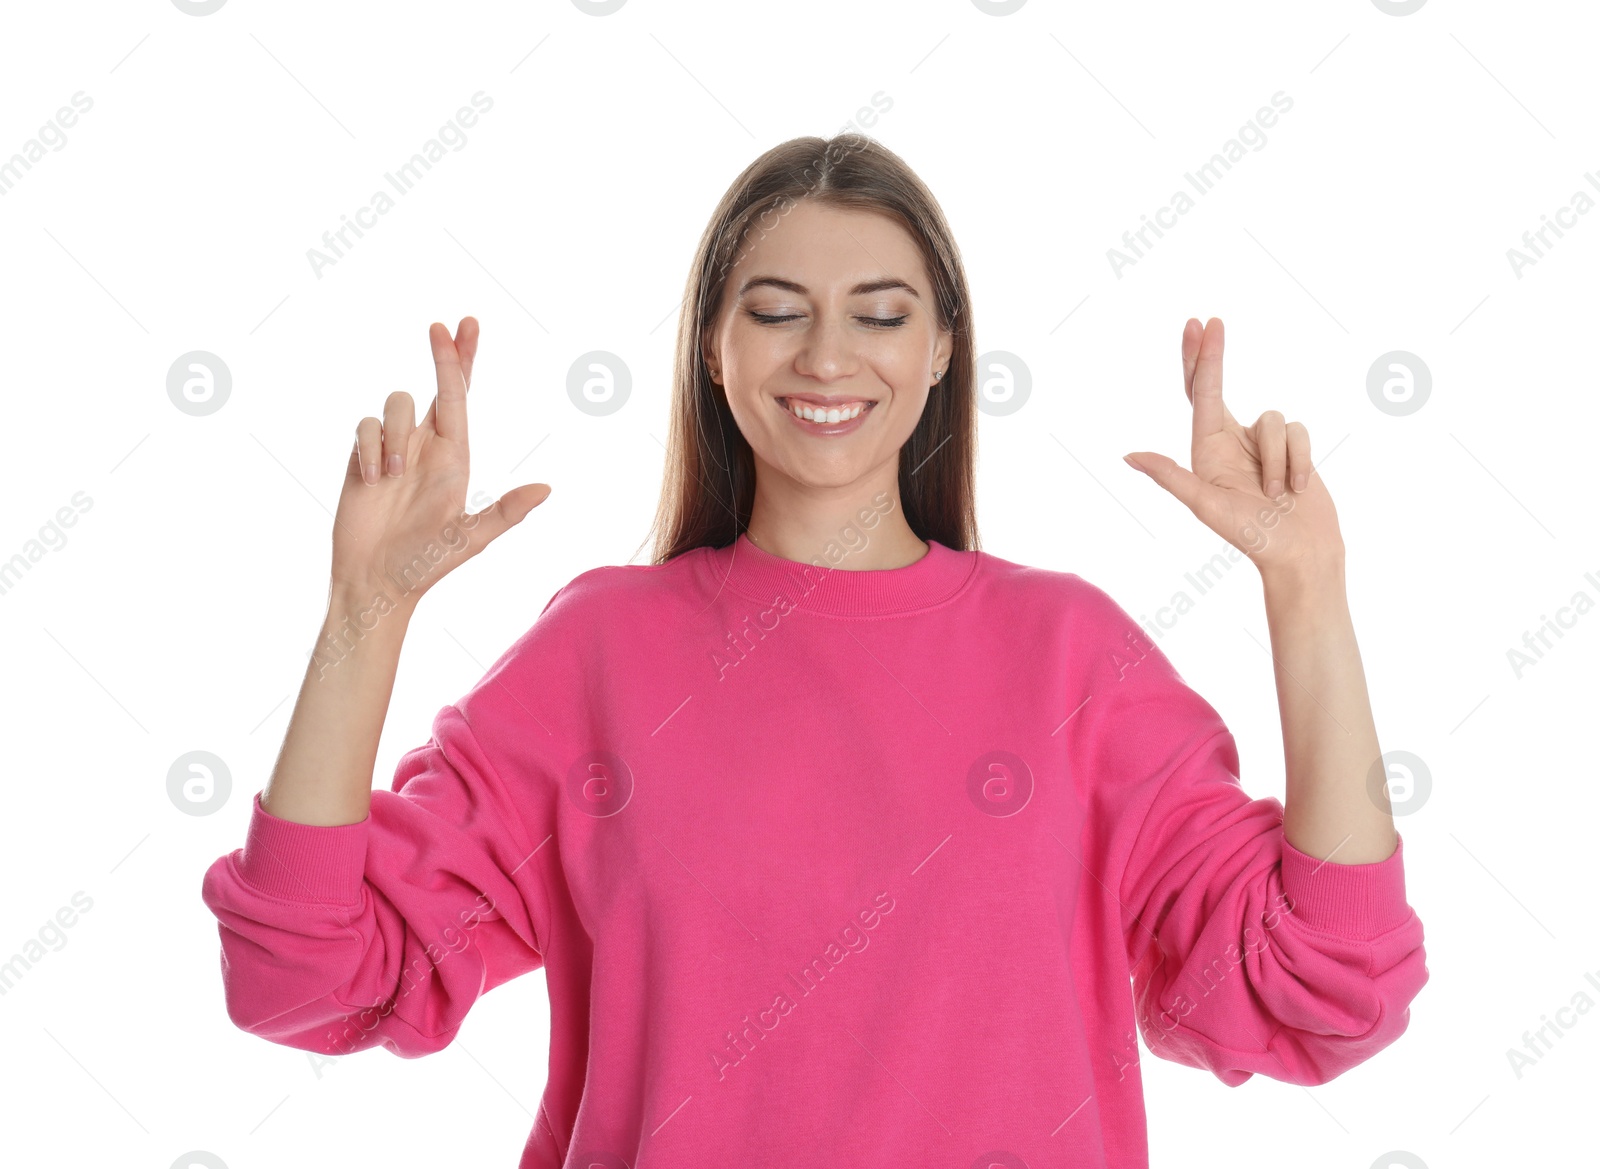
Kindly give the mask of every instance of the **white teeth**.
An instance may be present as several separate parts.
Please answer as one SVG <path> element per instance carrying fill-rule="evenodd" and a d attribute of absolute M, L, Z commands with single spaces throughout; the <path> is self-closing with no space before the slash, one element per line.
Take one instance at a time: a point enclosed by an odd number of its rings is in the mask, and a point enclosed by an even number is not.
<path fill-rule="evenodd" d="M 790 402 L 791 413 L 805 420 L 826 424 L 836 423 L 856 418 L 866 407 L 866 403 L 858 403 L 842 409 L 838 408 L 820 409 L 802 402 Z"/>

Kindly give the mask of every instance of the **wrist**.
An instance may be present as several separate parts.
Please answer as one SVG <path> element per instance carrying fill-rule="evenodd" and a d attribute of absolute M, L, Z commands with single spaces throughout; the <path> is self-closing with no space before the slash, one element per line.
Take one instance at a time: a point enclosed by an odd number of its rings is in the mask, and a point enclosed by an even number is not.
<path fill-rule="evenodd" d="M 421 593 L 397 593 L 392 586 L 382 584 L 336 580 L 330 582 L 327 604 L 326 621 L 348 617 L 351 621 L 370 625 L 380 619 L 388 620 L 397 616 L 408 620 L 420 599 Z"/>
<path fill-rule="evenodd" d="M 1345 556 L 1342 548 L 1282 564 L 1259 566 L 1265 593 L 1269 596 L 1304 598 L 1323 596 L 1343 596 L 1345 587 Z"/>
<path fill-rule="evenodd" d="M 386 662 L 397 655 L 415 608 L 415 597 L 403 597 L 397 600 L 385 590 L 345 585 L 336 582 L 330 589 L 328 604 L 313 652 L 313 661 L 320 677 L 331 667 L 351 659 L 373 660 L 374 653 Z"/>

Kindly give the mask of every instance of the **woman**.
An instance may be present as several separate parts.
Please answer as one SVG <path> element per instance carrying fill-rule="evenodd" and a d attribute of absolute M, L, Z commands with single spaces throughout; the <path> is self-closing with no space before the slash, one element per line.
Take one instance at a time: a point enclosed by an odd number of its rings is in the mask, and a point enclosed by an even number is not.
<path fill-rule="evenodd" d="M 478 325 L 431 328 L 438 396 L 420 426 L 403 391 L 359 425 L 336 518 L 329 613 L 272 778 L 255 800 L 245 846 L 210 866 L 202 895 L 220 921 L 228 1012 L 237 1026 L 287 1046 L 336 1055 L 379 1045 L 411 1058 L 449 1045 L 478 994 L 543 965 L 552 1005 L 549 1083 L 521 1165 L 1145 1166 L 1147 1150 L 1135 1028 L 1154 1052 L 1238 1085 L 1257 1072 L 1298 1084 L 1321 1084 L 1396 1040 L 1427 974 L 1343 587 L 1343 542 L 1303 427 L 1272 411 L 1243 428 L 1221 401 L 1222 322 L 1187 322 L 1181 353 L 1193 417 L 1192 472 L 1154 453 L 1128 457 L 1259 567 L 1278 674 L 1287 761 L 1287 800 L 1248 799 L 1229 729 L 1108 594 L 1074 574 L 1034 569 L 974 550 L 974 358 L 971 308 L 959 254 L 933 197 L 897 156 L 867 138 L 784 142 L 733 183 L 700 242 L 681 317 L 669 453 L 653 564 L 598 567 L 572 579 L 470 692 L 438 713 L 430 741 L 401 758 L 391 791 L 370 790 L 376 750 L 407 621 L 426 588 L 523 519 L 550 491 L 532 483 L 467 516 L 467 398 Z"/>

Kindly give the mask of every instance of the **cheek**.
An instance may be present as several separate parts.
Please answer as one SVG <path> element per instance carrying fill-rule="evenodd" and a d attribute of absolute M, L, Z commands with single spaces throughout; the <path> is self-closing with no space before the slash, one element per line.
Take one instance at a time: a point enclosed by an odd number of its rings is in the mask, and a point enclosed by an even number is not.
<path fill-rule="evenodd" d="M 920 338 L 903 338 L 889 344 L 883 344 L 873 356 L 872 367 L 879 380 L 893 389 L 897 396 L 912 395 L 920 390 L 925 391 L 924 376 L 928 363 L 926 342 Z"/>
<path fill-rule="evenodd" d="M 737 427 L 747 435 L 771 429 L 782 420 L 775 417 L 775 410 L 763 387 L 767 379 L 748 362 L 741 362 L 723 373 L 723 392 Z"/>
<path fill-rule="evenodd" d="M 895 393 L 894 406 L 896 424 L 895 428 L 900 434 L 902 439 L 913 431 L 925 408 L 928 400 L 928 394 L 925 388 L 919 391 L 915 389 Z"/>
<path fill-rule="evenodd" d="M 735 329 L 729 336 L 723 351 L 725 373 L 738 384 L 757 390 L 793 360 L 793 353 L 789 342 L 771 333 Z"/>

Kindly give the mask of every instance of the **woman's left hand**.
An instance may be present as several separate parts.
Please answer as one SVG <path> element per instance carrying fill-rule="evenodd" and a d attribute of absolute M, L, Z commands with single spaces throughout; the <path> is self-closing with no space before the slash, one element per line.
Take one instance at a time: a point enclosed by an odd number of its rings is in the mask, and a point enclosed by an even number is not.
<path fill-rule="evenodd" d="M 1213 317 L 1203 330 L 1193 317 L 1186 324 L 1181 344 L 1185 387 L 1193 412 L 1190 471 L 1166 456 L 1150 452 L 1133 452 L 1124 459 L 1175 496 L 1212 530 L 1248 556 L 1264 575 L 1342 565 L 1344 548 L 1332 499 L 1311 461 L 1309 435 L 1302 422 L 1286 422 L 1281 411 L 1267 411 L 1250 427 L 1243 427 L 1229 412 L 1222 398 L 1223 322 Z"/>

